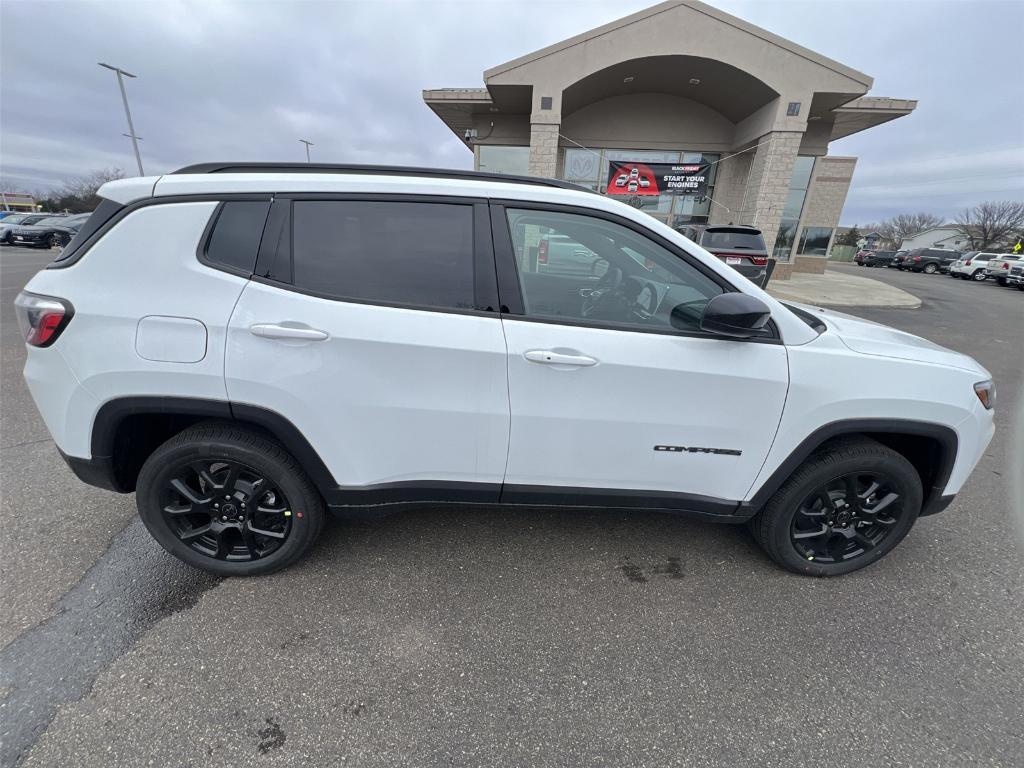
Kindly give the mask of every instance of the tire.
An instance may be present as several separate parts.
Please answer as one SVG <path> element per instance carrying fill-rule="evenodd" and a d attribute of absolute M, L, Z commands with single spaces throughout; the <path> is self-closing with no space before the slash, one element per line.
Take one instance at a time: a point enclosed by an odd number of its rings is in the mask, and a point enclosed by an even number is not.
<path fill-rule="evenodd" d="M 938 267 L 934 264 L 928 264 L 923 267 L 924 273 L 929 275 L 934 274 L 938 271 Z"/>
<path fill-rule="evenodd" d="M 62 238 L 58 235 L 54 234 L 49 237 L 47 244 L 50 249 L 63 247 L 62 242 Z"/>
<path fill-rule="evenodd" d="M 981 282 L 986 281 L 987 277 L 986 273 L 982 270 L 976 270 L 970 277 L 970 279 L 977 282 Z"/>
<path fill-rule="evenodd" d="M 136 502 L 141 518 L 152 536 L 171 554 L 193 567 L 222 576 L 252 576 L 270 573 L 293 564 L 308 551 L 320 533 L 326 517 L 323 499 L 295 459 L 276 442 L 253 430 L 229 423 L 207 422 L 186 429 L 157 448 L 144 463 L 137 481 Z M 183 478 L 192 497 L 176 492 L 171 480 Z M 207 484 L 193 468 L 197 464 L 207 467 Z M 184 540 L 201 529 L 210 529 L 204 536 Z M 230 479 L 231 467 L 237 467 L 234 483 Z M 180 507 L 210 511 L 181 512 Z M 223 479 L 224 487 L 212 483 L 214 479 Z M 231 520 L 226 516 L 219 513 L 230 509 Z M 190 505 L 189 498 L 203 503 Z"/>
<path fill-rule="evenodd" d="M 784 568 L 799 574 L 820 577 L 843 575 L 872 564 L 892 550 L 907 534 L 920 513 L 922 498 L 921 480 L 913 466 L 899 453 L 869 438 L 852 438 L 828 444 L 811 455 L 780 488 L 749 524 L 752 534 L 771 559 Z M 873 526 L 884 533 L 871 549 L 828 563 L 798 551 L 798 543 L 793 537 L 799 532 L 797 526 L 815 518 L 804 518 L 807 499 L 819 489 L 853 473 L 858 473 L 867 478 L 874 476 L 887 478 L 882 488 L 890 487 L 898 496 L 899 514 L 884 526 Z M 858 542 L 845 537 L 858 534 L 846 526 L 833 533 L 825 534 L 825 546 L 834 541 L 858 547 Z M 860 528 L 856 522 L 852 528 L 866 531 L 870 538 L 872 527 Z M 801 539 L 799 546 L 813 539 Z"/>
<path fill-rule="evenodd" d="M 996 281 L 999 286 L 1004 287 L 1007 285 L 1007 279 L 1004 277 L 998 277 L 997 276 Z"/>

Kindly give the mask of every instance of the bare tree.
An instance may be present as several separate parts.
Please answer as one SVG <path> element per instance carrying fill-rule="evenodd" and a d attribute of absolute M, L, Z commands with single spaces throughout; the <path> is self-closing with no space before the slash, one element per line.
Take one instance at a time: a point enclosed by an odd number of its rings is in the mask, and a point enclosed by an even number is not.
<path fill-rule="evenodd" d="M 97 192 L 102 185 L 108 181 L 124 178 L 125 174 L 123 170 L 118 168 L 110 168 L 95 171 L 89 174 L 65 182 L 61 188 L 53 191 L 37 199 L 42 202 L 45 208 L 52 211 L 65 211 L 73 213 L 92 211 L 100 202 Z"/>
<path fill-rule="evenodd" d="M 985 202 L 962 211 L 955 220 L 955 225 L 968 239 L 973 250 L 983 250 L 1002 245 L 1011 245 L 1024 235 L 1024 202 L 1001 201 L 999 202 Z"/>
<path fill-rule="evenodd" d="M 894 246 L 898 247 L 903 239 L 920 233 L 928 229 L 940 226 L 944 222 L 941 217 L 925 212 L 919 212 L 912 214 L 901 214 L 886 220 L 879 224 L 867 229 L 869 232 L 873 230 L 879 233 L 884 240 L 888 241 Z"/>

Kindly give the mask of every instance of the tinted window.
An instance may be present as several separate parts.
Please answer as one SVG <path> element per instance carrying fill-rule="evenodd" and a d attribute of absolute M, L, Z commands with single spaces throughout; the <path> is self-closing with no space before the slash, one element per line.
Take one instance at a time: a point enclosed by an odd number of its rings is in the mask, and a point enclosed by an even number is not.
<path fill-rule="evenodd" d="M 269 201 L 230 201 L 222 204 L 208 242 L 206 250 L 206 258 L 212 262 L 251 274 L 254 269 L 265 222 L 270 205 Z"/>
<path fill-rule="evenodd" d="M 352 201 L 295 201 L 292 218 L 294 283 L 297 287 L 338 298 L 445 308 L 470 309 L 474 308 L 473 271 L 473 209 L 471 205 L 431 203 Z"/>
<path fill-rule="evenodd" d="M 707 248 L 720 249 L 733 249 L 756 250 L 764 251 L 766 247 L 763 238 L 760 233 L 754 233 L 739 231 L 709 230 L 704 231 L 701 241 L 701 245 Z"/>
<path fill-rule="evenodd" d="M 541 318 L 664 331 L 676 330 L 697 331 L 704 307 L 709 300 L 724 291 L 715 281 L 670 251 L 631 229 L 599 218 L 576 214 L 510 209 L 507 213 L 526 315 Z"/>

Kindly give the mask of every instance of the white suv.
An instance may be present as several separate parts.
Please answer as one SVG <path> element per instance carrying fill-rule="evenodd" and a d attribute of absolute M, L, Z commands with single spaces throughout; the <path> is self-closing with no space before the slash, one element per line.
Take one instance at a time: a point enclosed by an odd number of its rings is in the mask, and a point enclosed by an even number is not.
<path fill-rule="evenodd" d="M 966 253 L 949 267 L 949 275 L 955 278 L 968 279 L 980 282 L 986 280 L 988 263 L 990 258 L 998 258 L 999 254 L 975 251 Z"/>
<path fill-rule="evenodd" d="M 470 504 L 661 510 L 749 526 L 770 557 L 793 572 L 822 576 L 847 573 L 878 560 L 904 538 L 916 519 L 949 506 L 993 436 L 994 389 L 988 372 L 971 358 L 892 329 L 836 313 L 781 304 L 699 246 L 639 210 L 564 182 L 463 172 L 345 166 L 205 165 L 159 177 L 113 181 L 100 189 L 104 201 L 57 261 L 35 276 L 15 302 L 28 347 L 25 378 L 57 446 L 82 481 L 135 496 L 144 523 L 165 549 L 194 566 L 227 575 L 262 574 L 293 562 L 312 545 L 328 509 L 386 512 L 411 505 Z M 538 264 L 540 242 L 555 235 L 593 263 Z"/>

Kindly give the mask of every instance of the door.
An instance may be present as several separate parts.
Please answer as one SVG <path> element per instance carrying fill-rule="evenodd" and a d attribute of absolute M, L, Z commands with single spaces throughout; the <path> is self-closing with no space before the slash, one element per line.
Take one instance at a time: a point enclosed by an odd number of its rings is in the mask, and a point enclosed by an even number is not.
<path fill-rule="evenodd" d="M 512 427 L 503 500 L 595 504 L 686 508 L 726 514 L 746 495 L 765 459 L 777 429 L 788 387 L 787 351 L 778 339 L 751 341 L 728 340 L 700 332 L 699 320 L 706 301 L 731 287 L 666 241 L 655 240 L 634 222 L 575 210 L 496 206 L 492 208 L 502 303 L 509 305 L 503 321 L 508 348 L 508 372 Z M 555 240 L 574 257 L 557 261 L 550 257 Z M 536 257 L 547 250 L 546 262 Z"/>
<path fill-rule="evenodd" d="M 498 314 L 487 208 L 484 203 L 429 199 L 285 199 L 277 198 L 263 240 L 257 274 L 244 291 L 230 321 L 225 380 L 231 401 L 269 408 L 290 421 L 316 450 L 340 488 L 333 503 L 356 504 L 434 499 L 496 501 L 505 466 L 509 423 L 505 344 Z"/>

